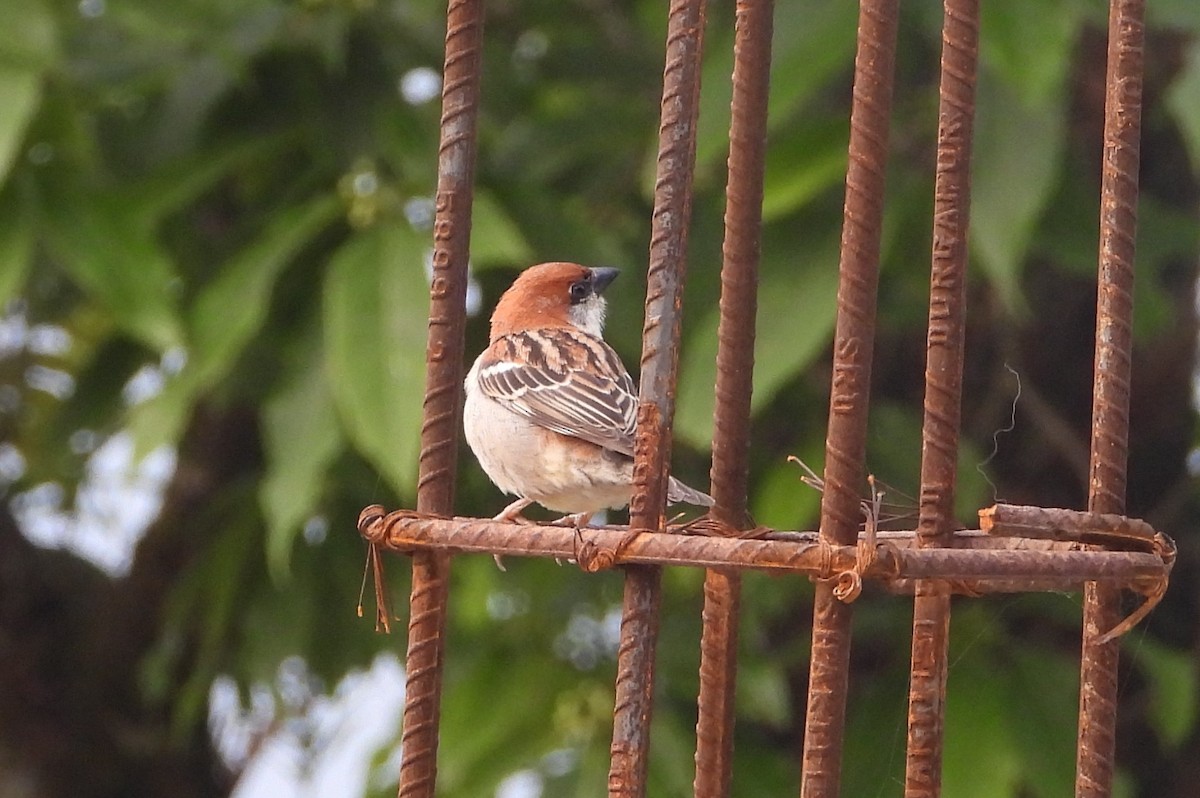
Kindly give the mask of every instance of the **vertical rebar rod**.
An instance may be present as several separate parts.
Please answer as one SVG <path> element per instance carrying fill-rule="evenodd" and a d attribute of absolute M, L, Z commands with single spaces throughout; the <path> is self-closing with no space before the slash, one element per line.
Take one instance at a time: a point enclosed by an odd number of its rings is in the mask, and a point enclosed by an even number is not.
<path fill-rule="evenodd" d="M 458 431 L 460 424 L 468 258 L 482 50 L 483 0 L 451 0 L 448 5 L 434 238 L 433 270 L 426 359 L 427 363 L 417 500 L 419 512 L 452 515 Z M 401 762 L 398 794 L 404 798 L 432 798 L 435 789 L 450 556 L 436 552 L 417 552 L 413 556 Z"/>
<path fill-rule="evenodd" d="M 742 579 L 737 572 L 711 569 L 706 572 L 703 589 L 700 683 L 696 732 L 695 775 L 693 791 L 695 798 L 727 798 L 731 787 L 736 687 L 739 616 Z"/>
<path fill-rule="evenodd" d="M 668 21 L 654 206 L 648 267 L 637 431 L 635 439 L 634 489 L 630 507 L 630 524 L 641 529 L 663 528 L 674 408 L 686 249 L 691 207 L 706 0 L 672 0 Z M 645 795 L 661 586 L 661 569 L 655 565 L 626 567 L 615 692 L 614 722 L 608 788 L 610 796 L 640 798 Z"/>
<path fill-rule="evenodd" d="M 1132 313 L 1141 121 L 1145 0 L 1114 0 L 1110 4 L 1101 198 L 1096 340 L 1088 510 L 1123 514 L 1125 506 L 1132 338 Z M 1118 640 L 1099 645 L 1094 641 L 1120 621 L 1120 590 L 1091 582 L 1085 587 L 1076 796 L 1094 798 L 1111 795 L 1115 746 Z"/>
<path fill-rule="evenodd" d="M 748 453 L 759 261 L 774 0 L 738 0 L 736 7 L 733 83 L 718 340 L 711 478 L 714 500 L 713 517 L 740 529 L 747 525 Z M 738 630 L 741 576 L 733 572 L 708 570 L 705 577 L 694 787 L 695 798 L 726 798 L 731 787 Z"/>
<path fill-rule="evenodd" d="M 897 0 L 861 0 L 849 140 L 849 154 L 839 270 L 838 307 L 833 354 L 833 371 L 821 510 L 820 535 L 824 541 L 852 545 L 861 522 L 860 487 L 863 483 L 871 366 L 874 338 L 886 160 L 888 144 L 897 26 Z M 848 680 L 851 608 L 834 597 L 832 583 L 823 580 L 816 586 L 801 790 L 803 798 L 831 798 L 838 794 Z"/>
<path fill-rule="evenodd" d="M 947 545 L 954 529 L 954 503 L 960 422 L 966 314 L 966 290 L 970 189 L 970 168 L 978 45 L 978 0 L 944 0 L 944 13 L 929 314 L 927 345 L 918 540 L 920 546 Z M 933 798 L 940 794 L 950 612 L 950 585 L 941 580 L 919 580 L 914 603 L 905 788 L 906 798 Z"/>

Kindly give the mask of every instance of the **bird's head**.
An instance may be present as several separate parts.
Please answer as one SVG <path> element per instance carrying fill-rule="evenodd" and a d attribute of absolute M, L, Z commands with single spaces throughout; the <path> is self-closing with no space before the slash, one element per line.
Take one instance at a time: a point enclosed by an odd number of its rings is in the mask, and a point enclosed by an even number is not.
<path fill-rule="evenodd" d="M 606 307 L 603 292 L 619 273 L 617 269 L 605 267 L 588 267 L 566 262 L 551 262 L 533 266 L 522 272 L 500 299 L 491 318 L 491 341 L 511 333 L 534 329 L 573 327 L 596 337 L 602 336 Z"/>

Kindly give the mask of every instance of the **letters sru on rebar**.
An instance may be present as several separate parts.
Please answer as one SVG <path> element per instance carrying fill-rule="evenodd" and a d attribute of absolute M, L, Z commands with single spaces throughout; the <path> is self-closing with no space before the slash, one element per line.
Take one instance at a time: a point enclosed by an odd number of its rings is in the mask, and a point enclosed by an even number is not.
<path fill-rule="evenodd" d="M 464 306 L 479 107 L 484 8 L 482 0 L 450 0 L 448 6 L 424 411 L 416 511 L 365 508 L 358 530 L 373 546 L 409 554 L 413 564 L 399 794 L 413 798 L 434 796 L 451 555 L 473 552 L 572 559 L 586 572 L 621 566 L 626 572 L 608 789 L 612 796 L 645 796 L 662 566 L 706 568 L 694 795 L 704 798 L 728 797 L 731 786 L 737 627 L 742 569 L 807 576 L 817 580 L 800 794 L 806 798 L 838 795 L 849 667 L 850 605 L 867 581 L 915 598 L 905 796 L 939 795 L 950 594 L 1082 589 L 1085 593 L 1076 792 L 1079 797 L 1112 793 L 1117 637 L 1144 616 L 1164 592 L 1176 552 L 1170 538 L 1123 514 L 1127 458 L 1132 293 L 1140 130 L 1144 0 L 1111 0 L 1107 67 L 1090 480 L 1087 512 L 1001 505 L 980 512 L 980 531 L 954 530 L 952 522 L 963 372 L 969 175 L 979 32 L 979 0 L 943 0 L 944 12 L 919 519 L 915 531 L 862 533 L 860 511 L 897 26 L 897 0 L 860 0 L 821 520 L 818 533 L 751 528 L 746 512 L 747 456 L 773 5 L 771 0 L 738 0 L 721 289 L 710 517 L 679 527 L 664 527 L 664 498 L 669 463 L 706 10 L 705 0 L 672 0 L 669 11 L 635 451 L 635 489 L 629 527 L 576 530 L 452 517 L 463 364 Z M 1142 608 L 1121 621 L 1118 599 L 1123 589 L 1145 596 Z"/>
<path fill-rule="evenodd" d="M 897 0 L 862 0 L 860 7 L 839 268 L 838 306 L 833 352 L 833 371 L 825 452 L 824 488 L 821 505 L 820 533 L 828 543 L 847 544 L 854 540 L 862 521 L 860 498 L 865 475 L 865 456 L 884 201 L 884 178 L 886 167 L 898 17 Z M 800 796 L 807 798 L 838 795 L 839 788 L 850 652 L 850 606 L 837 599 L 829 582 L 819 582 L 814 599 L 811 659 L 803 749 Z"/>

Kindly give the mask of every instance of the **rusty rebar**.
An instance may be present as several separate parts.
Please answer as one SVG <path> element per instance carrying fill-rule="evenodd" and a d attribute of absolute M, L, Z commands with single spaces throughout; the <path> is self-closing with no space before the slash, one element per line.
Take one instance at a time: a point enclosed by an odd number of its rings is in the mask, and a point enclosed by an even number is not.
<path fill-rule="evenodd" d="M 417 496 L 418 511 L 446 515 L 452 514 L 458 430 L 460 425 L 467 276 L 481 65 L 483 21 L 483 0 L 451 0 L 448 4 L 434 236 L 434 248 L 426 363 L 426 377 Z M 427 551 L 413 556 L 400 774 L 398 792 L 402 798 L 432 798 L 435 788 L 450 557 L 445 552 Z"/>
<path fill-rule="evenodd" d="M 969 222 L 971 145 L 973 132 L 978 41 L 978 0 L 944 0 L 938 136 L 925 388 L 918 540 L 921 546 L 945 546 L 955 526 L 954 503 L 959 440 L 966 315 L 967 247 Z M 905 795 L 909 798 L 933 798 L 940 794 L 945 698 L 947 682 L 951 584 L 943 580 L 923 580 L 916 583 L 912 637 Z"/>
<path fill-rule="evenodd" d="M 706 0 L 672 0 L 669 12 L 660 118 L 659 144 L 648 268 L 637 427 L 634 449 L 634 488 L 630 506 L 631 524 L 641 528 L 663 527 L 671 445 L 687 241 L 691 210 Z M 616 677 L 613 734 L 610 748 L 609 795 L 639 798 L 645 795 L 662 575 L 659 567 L 627 567 L 626 571 Z"/>
<path fill-rule="evenodd" d="M 645 796 L 648 763 L 649 733 L 653 696 L 656 647 L 659 629 L 659 609 L 661 601 L 661 572 L 658 566 L 632 566 L 627 569 L 624 583 L 622 616 L 617 656 L 616 691 L 608 784 L 609 796 Z"/>
<path fill-rule="evenodd" d="M 774 0 L 738 0 L 736 10 L 732 99 L 718 339 L 711 477 L 714 518 L 735 528 L 749 527 L 747 511 L 749 437 L 760 246 L 768 97 Z M 695 798 L 725 798 L 731 790 L 735 695 L 741 578 L 736 572 L 709 570 L 705 576 L 694 785 Z"/>
<path fill-rule="evenodd" d="M 1068 584 L 1065 588 L 1063 580 L 1055 578 L 994 578 L 985 580 L 971 579 L 949 580 L 946 583 L 951 594 L 977 598 L 985 595 L 1027 593 L 1061 593 L 1065 591 L 1082 591 L 1084 583 Z M 884 588 L 891 594 L 915 596 L 918 588 L 924 580 L 914 579 L 898 579 L 885 583 Z"/>
<path fill-rule="evenodd" d="M 773 0 L 738 0 L 726 203 L 718 339 L 711 480 L 715 505 L 711 515 L 734 527 L 745 527 L 750 419 L 761 232 L 762 204 L 773 7 Z"/>
<path fill-rule="evenodd" d="M 863 0 L 860 5 L 849 142 L 849 154 L 839 270 L 838 311 L 835 332 L 832 380 L 821 513 L 821 535 L 830 543 L 848 543 L 855 539 L 860 522 L 860 486 L 863 480 L 871 366 L 875 329 L 879 258 L 898 13 L 896 0 Z M 804 740 L 801 794 L 804 798 L 831 798 L 838 794 L 848 678 L 851 615 L 849 606 L 836 599 L 831 583 L 821 582 L 815 593 L 810 675 Z"/>
<path fill-rule="evenodd" d="M 1100 218 L 1096 338 L 1088 510 L 1100 513 L 1124 513 L 1125 504 L 1132 344 L 1132 300 L 1136 233 L 1141 121 L 1145 0 L 1113 0 L 1110 5 Z M 1091 798 L 1112 794 L 1116 718 L 1118 641 L 1100 639 L 1120 618 L 1120 590 L 1116 587 L 1090 583 L 1085 590 L 1076 784 L 1076 796 Z"/>
<path fill-rule="evenodd" d="M 945 0 L 930 288 L 920 494 L 918 532 L 924 545 L 943 545 L 953 530 L 953 514 L 959 437 L 966 314 L 966 275 L 969 214 L 971 145 L 975 106 L 975 81 L 978 46 L 978 0 Z"/>
<path fill-rule="evenodd" d="M 1113 582 L 1150 592 L 1170 573 L 1174 549 L 1159 552 L 1090 550 L 1078 542 L 989 537 L 976 530 L 956 531 L 948 549 L 917 546 L 915 532 L 893 533 L 879 539 L 869 560 L 862 560 L 858 544 L 833 544 L 814 534 L 785 533 L 787 539 L 696 536 L 614 527 L 577 529 L 556 525 L 516 524 L 479 519 L 426 516 L 404 510 L 386 513 L 382 507 L 370 506 L 360 514 L 359 530 L 366 540 L 392 551 L 413 553 L 430 550 L 578 560 L 586 570 L 623 565 L 668 565 L 803 574 L 826 580 L 856 569 L 864 579 L 885 581 L 933 577 L 951 580 L 1055 580 L 1053 590 L 1079 588 L 1087 579 Z"/>
<path fill-rule="evenodd" d="M 728 796 L 732 780 L 733 739 L 734 735 L 738 637 L 741 588 L 740 573 L 710 569 L 706 572 L 703 588 L 700 675 L 696 732 L 695 775 L 693 793 L 696 798 L 724 798 Z"/>
<path fill-rule="evenodd" d="M 991 535 L 1029 537 L 1076 541 L 1094 544 L 1109 544 L 1127 548 L 1136 547 L 1151 551 L 1158 536 L 1152 526 L 1144 521 L 1110 513 L 1083 512 L 1056 508 L 1048 508 L 1003 504 L 997 504 L 978 512 L 981 530 Z"/>
<path fill-rule="evenodd" d="M 705 0 L 673 0 L 670 7 L 665 59 L 654 204 L 647 276 L 647 288 L 640 369 L 639 412 L 635 445 L 634 489 L 630 509 L 631 525 L 655 529 L 663 525 L 671 446 L 671 423 L 674 411 L 683 290 L 692 199 L 705 9 Z"/>

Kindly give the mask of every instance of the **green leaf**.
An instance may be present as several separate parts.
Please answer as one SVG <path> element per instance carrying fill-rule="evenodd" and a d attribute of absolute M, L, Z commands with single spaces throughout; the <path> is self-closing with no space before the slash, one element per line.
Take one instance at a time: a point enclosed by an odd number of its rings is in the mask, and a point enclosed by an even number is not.
<path fill-rule="evenodd" d="M 763 217 L 766 222 L 795 210 L 830 188 L 842 183 L 846 171 L 848 127 L 844 121 L 821 118 L 814 124 L 801 123 L 793 133 L 768 149 L 764 182 Z"/>
<path fill-rule="evenodd" d="M 751 506 L 752 515 L 758 523 L 777 529 L 797 530 L 815 527 L 819 516 L 821 492 L 809 487 L 802 481 L 803 471 L 798 464 L 784 460 L 756 473 L 756 489 L 752 495 Z M 818 430 L 814 430 L 807 439 L 800 442 L 804 449 L 790 453 L 820 472 L 819 465 L 824 455 L 824 426 Z"/>
<path fill-rule="evenodd" d="M 1011 308 L 1017 306 L 1021 271 L 1039 218 L 1052 195 L 1063 154 L 1066 105 L 1055 102 L 1032 107 L 1023 103 L 1015 91 L 984 69 L 978 83 L 978 117 L 976 121 L 972 171 L 971 243 L 979 264 Z"/>
<path fill-rule="evenodd" d="M 337 218 L 341 207 L 336 197 L 321 195 L 304 204 L 280 212 L 259 238 L 223 267 L 220 274 L 200 292 L 189 314 L 191 348 L 186 366 L 177 377 L 168 382 L 160 394 L 133 409 L 130 426 L 141 453 L 177 441 L 197 396 L 224 378 L 248 343 L 259 331 L 267 316 L 272 291 L 280 274 L 302 248 Z"/>
<path fill-rule="evenodd" d="M 381 225 L 357 235 L 337 252 L 330 264 L 325 283 L 324 322 L 329 377 L 335 402 L 350 440 L 358 450 L 374 464 L 397 491 L 410 498 L 415 494 L 424 381 L 429 289 L 424 274 L 424 254 L 428 244 L 426 237 L 403 224 Z"/>
<path fill-rule="evenodd" d="M 528 265 L 534 256 L 532 250 L 516 223 L 489 191 L 479 190 L 473 199 L 471 234 L 471 258 L 473 266 L 482 268 L 491 263 Z"/>
<path fill-rule="evenodd" d="M 53 16 L 40 0 L 11 0 L 4 5 L 4 24 L 0 30 L 0 109 L 4 109 L 0 116 L 0 186 L 4 182 L 14 162 L 28 125 L 37 110 L 41 94 L 42 73 L 53 61 L 57 54 Z"/>
<path fill-rule="evenodd" d="M 1158 0 L 1148 4 L 1146 10 L 1147 22 L 1154 26 L 1193 29 L 1200 28 L 1200 5 L 1191 0 Z"/>
<path fill-rule="evenodd" d="M 884 668 L 872 673 L 871 678 L 859 680 L 848 696 L 843 759 L 841 794 L 847 796 L 886 796 L 896 793 L 896 783 L 902 783 L 904 771 L 904 737 L 907 681 L 901 668 Z M 862 639 L 861 622 L 864 614 L 860 608 L 856 608 L 856 639 Z M 794 703 L 803 701 L 802 691 Z M 967 796 L 976 796 L 975 792 L 968 792 Z"/>
<path fill-rule="evenodd" d="M 1197 111 L 1200 107 L 1200 42 L 1194 41 L 1186 52 L 1186 64 L 1167 92 L 1165 101 L 1180 128 L 1189 151 L 1193 174 L 1200 173 L 1200 115 Z"/>
<path fill-rule="evenodd" d="M 1020 756 L 1009 723 L 1012 699 L 1011 683 L 1002 667 L 988 661 L 989 647 L 980 645 L 970 649 L 958 657 L 950 673 L 945 711 L 942 786 L 945 795 L 968 795 L 974 798 L 1009 798 L 1017 793 L 1021 772 Z M 961 620 L 955 616 L 955 639 L 962 639 Z M 992 620 L 975 613 L 972 617 L 986 624 Z"/>
<path fill-rule="evenodd" d="M 259 490 L 259 498 L 267 525 L 267 563 L 278 581 L 288 576 L 292 546 L 303 522 L 310 516 L 320 501 L 323 476 L 344 446 L 330 388 L 325 375 L 320 339 L 314 326 L 313 331 L 299 346 L 301 350 L 283 384 L 270 395 L 262 410 L 262 433 L 267 465 Z"/>
<path fill-rule="evenodd" d="M 1004 683 L 1007 696 L 1022 696 L 1026 699 L 1020 707 L 1010 700 L 1008 721 L 1015 747 L 1020 757 L 1023 781 L 1031 794 L 1047 798 L 1071 794 L 1074 783 L 1074 761 L 1078 707 L 1078 659 L 1025 643 L 1009 647 L 1008 654 L 1012 659 L 1011 673 Z M 989 658 L 991 669 L 1002 656 L 994 655 Z"/>
<path fill-rule="evenodd" d="M 788 13 L 776 14 L 772 42 L 772 56 L 768 132 L 794 123 L 794 114 L 818 93 L 837 72 L 847 70 L 853 58 L 857 5 L 852 3 L 829 3 L 822 0 L 804 0 L 791 4 Z M 708 46 L 702 74 L 702 93 L 697 135 L 697 163 L 699 167 L 723 160 L 728 151 L 733 49 L 730 43 L 715 43 Z M 842 119 L 843 131 L 848 127 Z"/>
<path fill-rule="evenodd" d="M 1069 103 L 1064 101 L 1069 68 L 1083 7 L 1072 1 L 1049 6 L 1036 0 L 1018 0 L 1003 4 L 986 4 L 982 11 L 980 57 L 982 62 L 977 89 L 977 118 L 974 125 L 972 176 L 971 242 L 979 263 L 1010 308 L 1018 307 L 1021 269 L 1031 245 L 1038 219 L 1050 201 L 1060 170 L 1064 152 L 1064 130 Z"/>
<path fill-rule="evenodd" d="M 1194 654 L 1184 651 L 1175 651 L 1148 638 L 1141 638 L 1133 649 L 1138 664 L 1149 676 L 1151 700 L 1148 712 L 1157 733 L 1167 747 L 1177 749 L 1183 744 L 1196 724 L 1198 713 L 1196 696 L 1200 695 Z"/>
<path fill-rule="evenodd" d="M 48 218 L 50 225 L 48 244 L 78 284 L 93 295 L 112 315 L 117 324 L 135 339 L 160 352 L 182 344 L 184 337 L 177 306 L 178 282 L 173 262 L 158 242 L 152 227 L 143 223 L 131 205 L 106 196 L 66 191 L 56 200 Z"/>
<path fill-rule="evenodd" d="M 753 660 L 744 664 L 739 663 L 739 677 L 736 684 L 737 706 L 738 716 L 777 729 L 786 729 L 795 709 L 791 705 L 791 694 L 787 680 L 788 675 L 782 663 L 762 660 Z"/>
<path fill-rule="evenodd" d="M 0 108 L 4 109 L 0 117 L 0 186 L 4 182 L 15 160 L 29 122 L 36 110 L 40 96 L 40 76 L 35 73 L 0 65 Z"/>
<path fill-rule="evenodd" d="M 446 729 L 456 729 L 457 734 L 444 733 L 439 752 L 439 788 L 447 795 L 492 795 L 496 784 L 518 767 L 534 765 L 538 757 L 565 742 L 554 722 L 555 708 L 573 675 L 568 669 L 549 667 L 545 656 L 516 656 L 512 646 L 501 644 L 501 633 L 480 637 L 478 649 L 461 661 L 462 678 L 443 696 L 443 716 Z M 497 689 L 501 684 L 538 684 L 537 691 Z M 487 705 L 493 717 L 487 725 L 478 723 L 478 709 Z"/>
<path fill-rule="evenodd" d="M 161 393 L 131 408 L 127 427 L 136 442 L 135 451 L 139 457 L 161 445 L 175 445 L 181 437 L 196 398 L 202 387 L 186 370 L 166 384 Z"/>
<path fill-rule="evenodd" d="M 179 603 L 194 602 L 186 611 L 197 614 L 195 620 L 200 630 L 196 660 L 186 681 L 180 688 L 174 703 L 173 732 L 180 739 L 194 728 L 206 712 L 209 689 L 219 670 L 231 631 L 245 609 L 240 602 L 244 595 L 247 580 L 256 565 L 253 550 L 259 528 L 252 513 L 233 514 L 212 513 L 224 523 L 215 524 L 215 537 L 207 556 L 193 573 L 188 575 L 187 595 L 180 596 Z M 262 636 L 275 641 L 281 615 L 277 616 L 271 626 L 273 634 Z M 294 603 L 289 609 L 289 619 L 297 614 Z"/>
<path fill-rule="evenodd" d="M 334 195 L 320 195 L 305 203 L 275 214 L 274 219 L 258 239 L 222 268 L 216 279 L 204 288 L 197 297 L 190 314 L 191 351 L 189 368 L 194 367 L 204 385 L 225 374 L 246 345 L 259 331 L 267 316 L 272 292 L 280 274 L 292 261 L 303 247 L 339 217 L 342 205 Z"/>
<path fill-rule="evenodd" d="M 1025 106 L 1042 107 L 1057 103 L 1071 60 L 1083 10 L 1079 2 L 1068 0 L 1048 4 L 1039 0 L 1007 0 L 1003 3 L 983 3 L 980 9 L 980 60 L 1009 87 Z"/>
<path fill-rule="evenodd" d="M 822 0 L 805 0 L 792 4 L 787 13 L 775 15 L 772 46 L 771 86 L 769 92 L 769 130 L 778 129 L 815 96 L 839 73 L 851 74 L 856 39 L 855 34 L 858 17 L 858 5 L 851 3 L 829 3 Z"/>
<path fill-rule="evenodd" d="M 811 249 L 804 261 L 791 267 L 791 272 L 784 268 L 770 269 L 765 261 L 758 297 L 752 412 L 766 405 L 785 384 L 811 362 L 828 342 L 836 315 L 837 269 L 836 249 L 828 246 Z M 677 438 L 699 448 L 708 448 L 712 439 L 713 387 L 716 376 L 716 357 L 719 310 L 713 307 L 701 320 L 689 340 L 681 365 L 674 433 Z"/>
<path fill-rule="evenodd" d="M 52 13 L 43 0 L 6 0 L 4 11 L 5 26 L 0 27 L 0 65 L 11 67 L 22 67 L 29 70 L 42 70 L 50 66 L 58 56 L 57 34 Z"/>
<path fill-rule="evenodd" d="M 0 312 L 6 307 L 9 301 L 16 297 L 22 290 L 32 262 L 33 229 L 12 191 L 0 195 Z"/>
<path fill-rule="evenodd" d="M 254 166 L 261 168 L 261 161 L 286 151 L 294 134 L 256 135 L 244 141 L 225 142 L 209 150 L 170 161 L 152 174 L 124 189 L 122 196 L 130 204 L 132 212 L 148 224 L 156 224 L 170 214 L 179 212 L 231 173 Z"/>
<path fill-rule="evenodd" d="M 647 776 L 647 794 L 661 796 L 683 796 L 691 794 L 694 774 L 694 725 L 689 729 L 681 713 L 656 713 L 650 721 L 650 748 L 657 753 L 651 759 Z"/>

